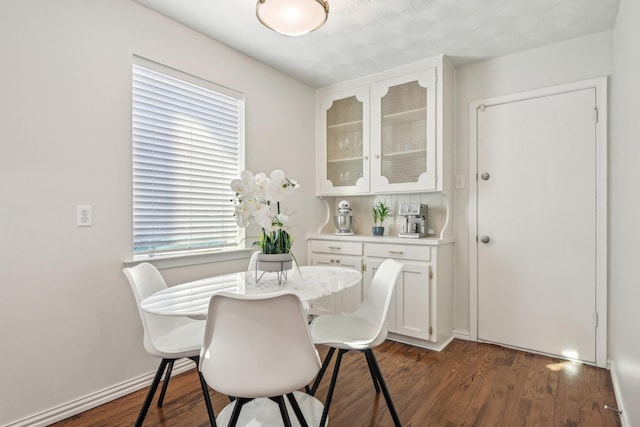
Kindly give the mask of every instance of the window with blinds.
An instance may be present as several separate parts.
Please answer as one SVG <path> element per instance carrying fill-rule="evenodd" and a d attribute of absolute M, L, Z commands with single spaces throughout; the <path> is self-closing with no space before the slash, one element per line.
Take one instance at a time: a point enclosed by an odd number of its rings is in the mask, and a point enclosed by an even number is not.
<path fill-rule="evenodd" d="M 238 245 L 241 235 L 234 217 L 233 194 L 229 186 L 231 180 L 238 176 L 244 162 L 243 151 L 244 100 L 241 94 L 176 70 L 135 57 L 132 74 L 133 201 L 133 255 L 147 255 L 177 252 L 183 253 Z"/>

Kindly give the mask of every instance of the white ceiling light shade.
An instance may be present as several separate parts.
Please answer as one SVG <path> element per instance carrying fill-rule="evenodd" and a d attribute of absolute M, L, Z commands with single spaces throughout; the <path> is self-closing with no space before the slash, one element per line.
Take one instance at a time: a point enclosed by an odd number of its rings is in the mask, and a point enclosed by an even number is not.
<path fill-rule="evenodd" d="M 258 19 L 263 25 L 279 33 L 290 36 L 296 36 L 305 34 L 313 31 L 320 27 L 326 22 L 329 10 L 329 5 L 327 0 L 258 0 L 256 7 L 256 14 Z"/>

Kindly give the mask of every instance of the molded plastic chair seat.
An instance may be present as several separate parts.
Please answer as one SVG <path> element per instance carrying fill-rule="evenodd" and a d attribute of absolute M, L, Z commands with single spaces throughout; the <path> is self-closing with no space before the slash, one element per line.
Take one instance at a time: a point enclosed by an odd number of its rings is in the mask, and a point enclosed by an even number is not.
<path fill-rule="evenodd" d="M 163 374 L 165 376 L 163 386 L 158 401 L 158 406 L 162 407 L 164 398 L 175 360 L 183 358 L 190 358 L 197 366 L 204 335 L 205 322 L 182 317 L 163 316 L 146 313 L 140 307 L 141 301 L 148 296 L 167 287 L 166 283 L 156 268 L 151 263 L 142 263 L 130 268 L 124 268 L 123 272 L 127 278 L 135 297 L 139 315 L 142 322 L 144 333 L 143 341 L 145 350 L 150 354 L 162 359 L 146 397 L 135 424 L 136 427 L 142 426 L 145 417 Z M 215 417 L 208 392 L 207 386 L 202 376 L 198 370 L 201 386 L 210 421 L 215 427 Z"/>
<path fill-rule="evenodd" d="M 377 325 L 365 319 L 353 316 L 348 315 L 322 315 L 317 317 L 323 319 L 312 324 L 312 334 L 314 342 L 323 344 L 340 349 L 345 349 L 362 350 L 380 345 L 386 338 L 387 334 L 386 328 L 380 331 Z"/>
<path fill-rule="evenodd" d="M 204 337 L 205 321 L 196 321 L 196 322 L 179 326 L 167 331 L 163 334 L 158 334 L 154 339 L 156 348 L 161 349 L 161 354 L 152 354 L 159 357 L 171 356 L 176 359 L 182 358 L 186 358 L 194 356 L 194 348 L 197 348 L 198 354 L 202 343 L 202 337 Z"/>
<path fill-rule="evenodd" d="M 320 315 L 313 320 L 310 326 L 311 332 L 315 343 L 331 346 L 323 363 L 320 371 L 310 391 L 311 395 L 315 393 L 336 349 L 339 350 L 330 384 L 320 425 L 326 421 L 342 358 L 347 351 L 353 350 L 362 351 L 365 355 L 376 392 L 382 391 L 386 402 L 396 427 L 400 427 L 401 424 L 383 377 L 372 350 L 376 346 L 382 343 L 388 337 L 385 322 L 392 295 L 403 265 L 391 259 L 387 259 L 381 264 L 374 277 L 364 300 L 354 313 L 342 315 Z"/>

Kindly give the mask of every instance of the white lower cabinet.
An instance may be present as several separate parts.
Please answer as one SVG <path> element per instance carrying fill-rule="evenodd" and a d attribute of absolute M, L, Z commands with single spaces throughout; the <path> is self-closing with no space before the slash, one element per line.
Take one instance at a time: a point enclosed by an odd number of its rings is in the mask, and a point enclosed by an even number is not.
<path fill-rule="evenodd" d="M 338 265 L 361 269 L 363 273 L 362 290 L 353 288 L 341 293 L 318 301 L 311 305 L 314 314 L 351 312 L 356 308 L 366 293 L 377 270 L 385 259 L 391 258 L 403 263 L 403 270 L 397 282 L 387 317 L 387 324 L 390 339 L 435 350 L 442 350 L 453 338 L 453 321 L 452 268 L 453 244 L 424 239 L 405 243 L 406 239 L 394 238 L 384 239 L 386 243 L 379 243 L 380 239 L 363 238 L 359 241 L 357 235 L 347 241 L 343 240 L 337 241 L 308 238 L 309 261 L 314 265 Z"/>
<path fill-rule="evenodd" d="M 365 268 L 363 279 L 363 297 L 365 296 L 369 286 L 378 268 L 386 258 L 391 258 L 401 262 L 404 266 L 396 285 L 395 291 L 387 317 L 387 324 L 391 339 L 440 350 L 453 339 L 452 261 L 452 244 L 433 246 L 413 245 L 396 243 L 364 243 Z"/>
<path fill-rule="evenodd" d="M 362 253 L 362 243 L 326 241 L 312 241 L 309 245 L 309 258 L 311 265 L 332 266 L 340 266 L 362 271 L 363 262 Z M 311 313 L 317 315 L 322 314 L 337 313 L 341 314 L 353 312 L 360 305 L 362 298 L 362 283 L 338 293 L 331 295 L 316 301 L 311 304 Z"/>
<path fill-rule="evenodd" d="M 417 262 L 408 263 L 403 261 L 404 267 L 396 285 L 396 289 L 392 299 L 387 318 L 387 326 L 389 332 L 401 334 L 421 339 L 430 340 L 432 328 L 430 316 L 430 304 L 431 286 L 429 275 L 431 271 L 430 266 Z M 364 281 L 366 285 L 364 291 L 365 295 L 375 273 L 384 259 L 372 258 L 367 260 Z"/>

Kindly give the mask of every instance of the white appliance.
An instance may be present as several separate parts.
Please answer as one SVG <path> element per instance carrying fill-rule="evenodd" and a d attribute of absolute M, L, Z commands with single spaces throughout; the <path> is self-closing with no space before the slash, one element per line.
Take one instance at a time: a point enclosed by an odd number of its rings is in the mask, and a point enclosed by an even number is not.
<path fill-rule="evenodd" d="M 402 228 L 402 230 L 399 234 L 399 237 L 412 238 L 419 238 L 426 237 L 427 216 L 428 206 L 424 204 L 414 203 L 405 204 L 401 202 L 399 210 L 399 215 L 404 217 Z"/>
<path fill-rule="evenodd" d="M 349 201 L 343 200 L 339 202 L 338 209 L 338 215 L 333 217 L 335 227 L 338 228 L 334 235 L 354 235 L 354 232 L 352 231 L 353 223 L 353 217 L 351 213 L 352 210 Z"/>

